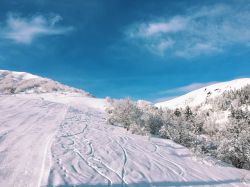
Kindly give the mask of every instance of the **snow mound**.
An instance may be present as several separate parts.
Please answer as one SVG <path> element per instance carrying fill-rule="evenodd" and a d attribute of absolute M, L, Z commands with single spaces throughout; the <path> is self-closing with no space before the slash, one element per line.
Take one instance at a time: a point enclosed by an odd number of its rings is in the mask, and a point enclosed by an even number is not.
<path fill-rule="evenodd" d="M 24 93 L 28 94 L 33 93 L 39 94 L 44 93 L 76 93 L 87 96 L 90 96 L 90 94 L 82 90 L 77 89 L 66 86 L 58 82 L 45 78 L 23 72 L 17 72 L 4 70 L 0 70 L 0 94 L 17 94 Z"/>
<path fill-rule="evenodd" d="M 170 109 L 179 108 L 184 108 L 187 106 L 194 107 L 206 102 L 207 100 L 218 96 L 222 94 L 226 91 L 233 90 L 237 90 L 247 85 L 250 85 L 250 78 L 241 78 L 243 79 L 238 79 L 226 82 L 223 82 L 204 87 L 188 93 L 184 95 L 171 100 L 166 101 L 157 103 L 156 102 L 155 106 L 165 108 L 172 108 Z"/>

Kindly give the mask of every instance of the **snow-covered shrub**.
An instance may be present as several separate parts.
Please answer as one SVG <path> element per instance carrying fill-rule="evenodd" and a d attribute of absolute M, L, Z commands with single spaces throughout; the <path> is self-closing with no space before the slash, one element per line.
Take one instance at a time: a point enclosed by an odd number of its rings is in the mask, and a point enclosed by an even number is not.
<path fill-rule="evenodd" d="M 250 112 L 247 110 L 250 103 L 250 86 L 247 86 L 239 90 L 223 92 L 223 95 L 207 100 L 207 103 L 212 107 L 206 108 L 202 108 L 202 105 L 193 108 L 187 107 L 183 109 L 179 108 L 173 110 L 167 109 L 162 110 L 154 106 L 147 102 L 140 101 L 134 102 L 129 99 L 125 99 L 117 100 L 107 99 L 110 105 L 107 109 L 108 115 L 108 120 L 109 124 L 118 125 L 122 126 L 133 133 L 143 135 L 151 134 L 163 138 L 170 139 L 182 145 L 190 148 L 194 151 L 203 154 L 216 157 L 239 168 L 250 169 Z M 223 113 L 223 115 L 231 114 L 226 121 L 226 125 L 222 128 L 216 123 L 218 112 Z"/>
<path fill-rule="evenodd" d="M 129 130 L 131 125 L 134 124 L 138 124 L 138 125 L 142 124 L 140 122 L 142 114 L 142 111 L 138 108 L 134 102 L 129 99 L 121 99 L 119 100 L 110 100 L 110 106 L 107 110 L 108 114 L 109 114 L 108 123 L 115 125 L 120 125 Z"/>
<path fill-rule="evenodd" d="M 133 134 L 142 135 L 144 136 L 148 134 L 148 133 L 144 127 L 142 127 L 135 123 L 132 123 L 130 126 L 130 130 Z"/>
<path fill-rule="evenodd" d="M 250 169 L 250 112 L 248 111 L 244 111 L 240 109 L 232 109 L 230 118 L 229 123 L 227 126 L 227 128 L 220 132 L 218 138 L 220 142 L 218 149 L 218 157 L 227 162 L 239 168 L 241 168 Z"/>
<path fill-rule="evenodd" d="M 192 145 L 195 141 L 195 131 L 196 127 L 194 121 L 194 117 L 192 112 L 190 108 L 189 107 L 184 110 L 180 109 L 172 110 L 167 110 L 163 112 L 163 125 L 159 131 L 160 136 L 163 138 L 167 138 L 172 140 L 187 147 L 191 147 Z"/>
<path fill-rule="evenodd" d="M 127 99 L 113 100 L 109 98 L 108 101 L 111 105 L 107 108 L 108 116 L 108 122 L 109 124 L 118 125 L 122 126 L 128 130 L 132 130 L 130 131 L 137 134 L 149 134 L 158 135 L 160 130 L 163 125 L 162 115 L 162 111 L 153 106 L 148 103 L 144 102 L 134 102 L 129 99 Z"/>
<path fill-rule="evenodd" d="M 155 107 L 151 105 L 149 105 L 142 108 L 143 113 L 142 118 L 142 122 L 145 129 L 145 131 L 149 132 L 151 134 L 155 135 L 159 135 L 159 131 L 163 125 L 162 112 L 162 110 L 160 110 Z"/>
<path fill-rule="evenodd" d="M 192 147 L 192 148 L 196 153 L 206 155 L 212 156 L 216 156 L 217 150 L 217 144 L 214 143 L 217 141 L 213 141 L 213 139 L 207 135 L 197 135 L 196 137 L 196 141 L 195 141 L 193 146 Z"/>
<path fill-rule="evenodd" d="M 224 111 L 230 109 L 231 106 L 236 107 L 234 108 L 239 107 L 245 105 L 249 105 L 250 103 L 250 85 L 249 85 L 237 90 L 230 90 L 226 91 L 220 96 L 213 98 L 208 101 L 208 103 L 211 103 L 214 107 L 215 110 L 222 110 Z"/>

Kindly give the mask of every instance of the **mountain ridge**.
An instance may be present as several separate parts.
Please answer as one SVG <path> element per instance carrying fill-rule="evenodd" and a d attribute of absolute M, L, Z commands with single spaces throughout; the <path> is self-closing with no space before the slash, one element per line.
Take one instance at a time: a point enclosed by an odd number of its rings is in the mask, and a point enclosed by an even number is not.
<path fill-rule="evenodd" d="M 19 94 L 23 93 L 27 94 L 32 93 L 39 93 L 37 94 L 44 93 L 75 93 L 90 97 L 94 97 L 91 94 L 83 90 L 74 88 L 63 84 L 53 80 L 35 75 L 25 72 L 20 72 L 5 70 L 0 70 L 0 94 Z"/>
<path fill-rule="evenodd" d="M 235 79 L 230 81 L 222 82 L 217 83 L 197 89 L 180 96 L 170 100 L 159 102 L 155 104 L 156 107 L 165 108 L 172 108 L 170 109 L 179 108 L 185 108 L 186 106 L 193 107 L 194 107 L 206 102 L 207 100 L 218 96 L 224 93 L 225 91 L 236 90 L 243 88 L 245 86 L 250 85 L 250 78 L 241 78 L 239 79 Z"/>

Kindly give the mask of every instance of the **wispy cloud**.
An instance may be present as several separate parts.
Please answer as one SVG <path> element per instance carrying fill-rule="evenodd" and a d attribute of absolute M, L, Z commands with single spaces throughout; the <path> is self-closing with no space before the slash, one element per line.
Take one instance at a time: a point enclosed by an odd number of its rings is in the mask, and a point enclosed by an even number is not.
<path fill-rule="evenodd" d="M 161 41 L 152 42 L 152 43 L 146 45 L 146 46 L 151 52 L 161 56 L 165 56 L 164 55 L 166 51 L 167 50 L 171 48 L 172 48 L 175 43 L 176 42 L 170 39 L 165 39 L 167 40 L 162 39 Z"/>
<path fill-rule="evenodd" d="M 29 44 L 36 38 L 41 36 L 52 35 L 59 35 L 64 34 L 72 30 L 73 29 L 72 27 L 68 27 L 58 26 L 58 24 L 62 19 L 62 17 L 58 15 L 54 15 L 49 17 L 46 17 L 42 15 L 37 15 L 30 17 L 22 17 L 16 14 L 10 13 L 7 17 L 6 23 L 2 23 L 3 27 L 0 27 L 0 38 L 5 39 L 16 42 L 16 43 Z"/>
<path fill-rule="evenodd" d="M 194 7 L 186 11 L 186 13 L 182 15 L 177 15 L 172 17 L 160 18 L 157 20 L 151 20 L 147 22 L 137 24 L 130 27 L 127 32 L 128 38 L 145 47 L 156 54 L 172 54 L 176 56 L 187 58 L 203 55 L 210 55 L 223 52 L 233 45 L 243 45 L 247 47 L 249 45 L 250 37 L 250 5 L 245 3 L 240 3 L 236 5 L 231 5 L 219 4 L 212 6 L 198 7 Z M 171 45 L 166 45 L 166 47 L 160 47 L 164 41 L 171 41 Z"/>
<path fill-rule="evenodd" d="M 175 33 L 179 31 L 184 30 L 186 25 L 187 21 L 185 18 L 179 17 L 175 17 L 173 18 L 167 22 L 156 22 L 146 23 L 142 24 L 138 27 L 136 32 L 131 32 L 132 36 L 144 37 L 148 37 L 156 35 L 162 33 Z"/>

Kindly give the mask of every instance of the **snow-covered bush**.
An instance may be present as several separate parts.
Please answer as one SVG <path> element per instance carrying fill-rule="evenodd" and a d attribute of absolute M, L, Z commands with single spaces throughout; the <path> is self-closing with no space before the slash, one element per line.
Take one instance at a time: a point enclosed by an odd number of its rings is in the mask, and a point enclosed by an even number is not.
<path fill-rule="evenodd" d="M 129 99 L 111 100 L 112 99 L 109 100 L 110 106 L 111 107 L 107 108 L 108 115 L 109 113 L 108 123 L 115 125 L 119 125 L 122 126 L 128 130 L 129 130 L 131 125 L 134 124 L 138 124 L 136 125 L 140 126 L 141 122 L 140 122 L 142 114 L 142 112 L 137 106 L 134 102 Z"/>
<path fill-rule="evenodd" d="M 140 122 L 144 123 L 140 126 L 142 126 L 146 129 L 144 130 L 148 132 L 151 134 L 155 135 L 159 135 L 159 131 L 163 125 L 162 112 L 161 110 L 157 109 L 157 108 L 150 105 L 143 107 L 142 110 L 143 114 L 142 115 L 142 121 Z"/>
<path fill-rule="evenodd" d="M 187 106 L 185 109 L 179 108 L 174 110 L 166 109 L 163 110 L 156 107 L 147 102 L 140 101 L 134 102 L 129 99 L 123 99 L 117 100 L 107 99 L 110 105 L 107 109 L 108 114 L 108 123 L 114 125 L 119 125 L 136 134 L 145 135 L 151 134 L 163 138 L 170 139 L 199 153 L 204 154 L 218 158 L 239 168 L 250 169 L 250 112 L 247 110 L 250 103 L 250 86 L 247 86 L 239 90 L 224 92 L 222 96 L 218 96 L 207 101 L 207 104 L 212 105 L 207 109 L 202 109 L 202 105 L 191 108 Z M 216 122 L 218 112 L 222 112 L 225 114 L 230 114 L 224 128 L 220 128 Z"/>
<path fill-rule="evenodd" d="M 163 114 L 164 118 L 164 127 L 161 128 L 160 133 L 162 136 L 170 139 L 187 147 L 192 147 L 196 140 L 196 136 L 195 133 L 198 132 L 199 126 L 198 128 L 195 122 L 195 116 L 189 107 L 188 106 L 185 110 L 179 109 L 177 109 L 173 111 L 169 110 L 164 112 Z"/>
<path fill-rule="evenodd" d="M 244 105 L 249 105 L 250 103 L 250 85 L 249 85 L 237 90 L 232 90 L 226 91 L 220 96 L 210 99 L 208 102 L 212 104 L 215 109 L 224 111 L 230 109 L 231 106 L 235 107 L 240 107 Z"/>
<path fill-rule="evenodd" d="M 163 125 L 162 114 L 162 110 L 160 110 L 153 106 L 148 103 L 136 102 L 134 102 L 129 99 L 127 99 L 113 100 L 109 98 L 108 101 L 110 105 L 107 109 L 107 113 L 109 114 L 108 121 L 109 124 L 122 126 L 128 130 L 132 130 L 130 131 L 137 134 L 149 134 L 158 135 L 160 130 Z"/>
<path fill-rule="evenodd" d="M 218 157 L 227 162 L 228 162 L 237 167 L 240 168 L 250 169 L 250 112 L 248 111 L 244 111 L 240 109 L 232 109 L 230 117 L 229 123 L 227 126 L 227 128 L 220 132 L 218 138 L 220 142 L 219 146 L 218 147 Z"/>

